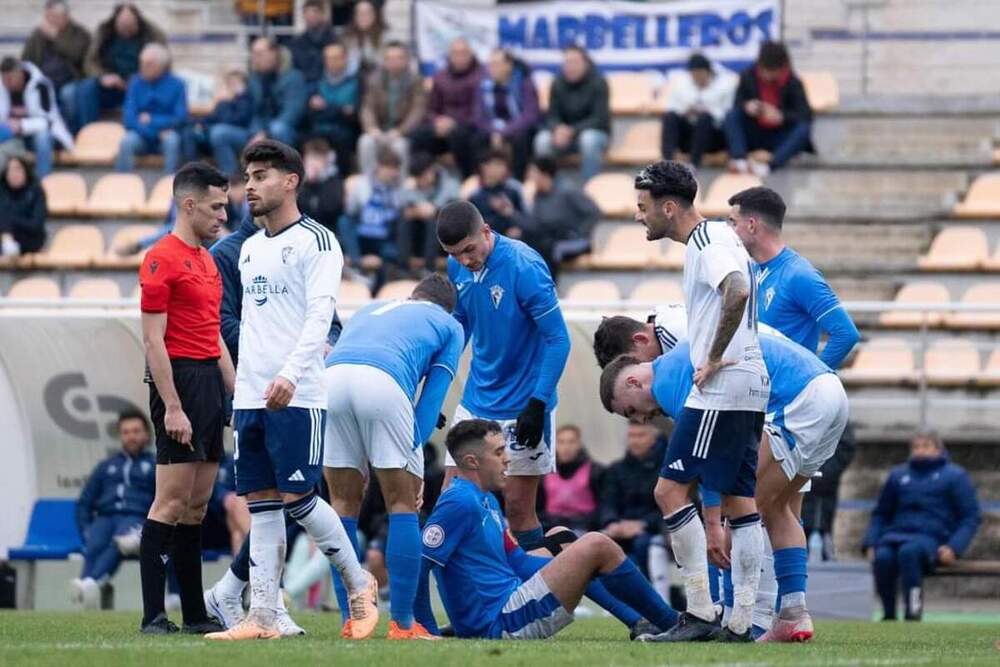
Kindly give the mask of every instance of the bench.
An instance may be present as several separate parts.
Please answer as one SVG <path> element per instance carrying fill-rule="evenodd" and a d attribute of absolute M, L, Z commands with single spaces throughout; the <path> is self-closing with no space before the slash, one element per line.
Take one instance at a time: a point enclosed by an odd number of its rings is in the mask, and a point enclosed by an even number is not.
<path fill-rule="evenodd" d="M 931 576 L 1000 576 L 1000 560 L 959 560 L 952 564 L 947 566 L 938 565 Z"/>

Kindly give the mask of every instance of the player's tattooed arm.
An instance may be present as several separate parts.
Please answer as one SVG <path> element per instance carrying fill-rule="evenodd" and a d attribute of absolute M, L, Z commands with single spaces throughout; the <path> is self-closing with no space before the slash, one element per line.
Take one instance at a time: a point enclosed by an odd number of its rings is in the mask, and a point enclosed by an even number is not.
<path fill-rule="evenodd" d="M 749 295 L 749 286 L 742 272 L 735 271 L 724 278 L 720 285 L 720 291 L 722 295 L 722 312 L 713 342 L 709 352 L 709 360 L 720 361 L 724 352 L 742 321 Z"/>

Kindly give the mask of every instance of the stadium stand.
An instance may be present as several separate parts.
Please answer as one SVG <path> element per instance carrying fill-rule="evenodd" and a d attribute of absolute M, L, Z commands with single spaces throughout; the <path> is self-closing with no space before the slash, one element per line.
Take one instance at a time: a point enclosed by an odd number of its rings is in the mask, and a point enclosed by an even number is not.
<path fill-rule="evenodd" d="M 138 216 L 146 201 L 146 190 L 145 185 L 141 177 L 135 174 L 127 174 L 109 173 L 101 177 L 93 187 L 84 209 L 84 214 L 97 218 L 126 218 Z"/>
<path fill-rule="evenodd" d="M 46 195 L 48 214 L 53 217 L 70 217 L 83 214 L 87 199 L 87 191 L 86 182 L 81 174 L 73 172 L 61 172 L 51 174 L 42 179 L 42 185 Z"/>
<path fill-rule="evenodd" d="M 630 301 L 641 303 L 661 304 L 666 303 L 684 303 L 683 291 L 681 285 L 677 282 L 670 279 L 646 279 L 639 283 L 629 296 Z"/>
<path fill-rule="evenodd" d="M 954 329 L 976 329 L 993 330 L 1000 329 L 1000 312 L 990 310 L 983 312 L 955 312 L 946 316 L 945 321 L 948 327 Z M 960 304 L 987 306 L 994 306 L 1000 303 L 1000 285 L 994 281 L 974 284 L 967 289 L 960 299 Z"/>
<path fill-rule="evenodd" d="M 611 113 L 618 115 L 641 115 L 651 111 L 654 103 L 655 79 L 646 73 L 615 72 L 607 76 L 610 97 L 609 102 Z"/>
<path fill-rule="evenodd" d="M 76 283 L 67 293 L 66 298 L 73 299 L 115 300 L 121 298 L 121 291 L 117 283 L 113 280 L 109 278 L 86 278 Z"/>
<path fill-rule="evenodd" d="M 19 300 L 52 300 L 59 299 L 61 295 L 59 286 L 53 279 L 46 277 L 31 277 L 20 279 L 13 284 L 6 296 L 10 299 Z"/>
<path fill-rule="evenodd" d="M 173 176 L 167 175 L 158 180 L 149 195 L 148 199 L 139 208 L 137 212 L 139 216 L 150 218 L 162 219 L 166 217 L 169 211 L 172 194 Z"/>
<path fill-rule="evenodd" d="M 988 258 L 989 248 L 985 233 L 980 228 L 963 226 L 945 228 L 935 237 L 927 254 L 918 260 L 919 269 L 930 271 L 973 271 L 979 269 Z"/>
<path fill-rule="evenodd" d="M 562 299 L 571 306 L 588 303 L 600 302 L 602 303 L 617 302 L 621 300 L 621 294 L 617 285 L 613 281 L 598 279 L 591 279 L 578 282 L 571 286 Z"/>
<path fill-rule="evenodd" d="M 37 255 L 34 260 L 34 266 L 41 268 L 88 268 L 94 265 L 104 254 L 104 242 L 102 232 L 97 226 L 88 224 L 76 224 L 63 227 L 56 232 L 47 250 Z"/>
<path fill-rule="evenodd" d="M 413 280 L 398 280 L 388 282 L 381 287 L 376 295 L 376 299 L 381 300 L 388 300 L 405 299 L 410 296 L 414 287 L 416 286 L 417 282 Z"/>
<path fill-rule="evenodd" d="M 66 165 L 85 165 L 109 167 L 113 164 L 120 143 L 125 133 L 124 127 L 118 122 L 97 121 L 84 126 L 78 133 L 75 139 L 75 145 L 72 151 L 62 153 L 59 157 L 59 163 Z"/>
<path fill-rule="evenodd" d="M 652 268 L 656 265 L 659 254 L 660 244 L 652 244 L 646 241 L 645 228 L 637 224 L 617 226 L 611 230 L 603 244 L 589 258 L 589 265 L 596 269 L 641 269 Z"/>
<path fill-rule="evenodd" d="M 858 352 L 851 367 L 840 372 L 845 383 L 856 385 L 893 385 L 914 383 L 916 379 L 914 355 L 910 345 L 904 338 L 879 338 L 864 344 Z"/>
<path fill-rule="evenodd" d="M 610 218 L 631 218 L 634 212 L 635 205 L 633 188 L 634 176 L 620 173 L 602 173 L 590 178 L 583 188 L 587 195 L 591 197 L 605 215 Z"/>
<path fill-rule="evenodd" d="M 961 202 L 956 203 L 952 211 L 953 216 L 957 218 L 970 218 L 975 219 L 1000 217 L 1000 173 L 994 172 L 978 176 L 972 184 Z"/>
<path fill-rule="evenodd" d="M 951 300 L 947 287 L 940 283 L 924 281 L 919 281 L 905 284 L 896 295 L 894 304 L 946 304 Z M 925 322 L 928 327 L 937 327 L 943 323 L 944 313 L 937 311 L 915 311 L 893 310 L 884 312 L 879 315 L 879 322 L 882 326 L 912 329 L 921 327 Z"/>
<path fill-rule="evenodd" d="M 699 212 L 708 217 L 726 217 L 731 209 L 728 200 L 736 193 L 751 187 L 762 185 L 762 181 L 758 177 L 748 174 L 727 174 L 721 175 L 714 179 L 706 191 L 700 187 L 699 194 L 704 193 L 698 203 Z"/>
<path fill-rule="evenodd" d="M 347 306 L 360 306 L 364 305 L 372 300 L 371 293 L 367 285 L 360 282 L 354 281 L 344 280 L 340 286 L 338 298 L 338 304 L 342 303 Z"/>

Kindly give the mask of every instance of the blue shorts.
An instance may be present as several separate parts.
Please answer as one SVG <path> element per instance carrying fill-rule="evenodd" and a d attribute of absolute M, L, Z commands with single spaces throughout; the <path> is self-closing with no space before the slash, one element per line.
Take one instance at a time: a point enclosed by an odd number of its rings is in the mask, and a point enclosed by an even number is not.
<path fill-rule="evenodd" d="M 236 409 L 233 416 L 235 452 L 236 491 L 240 495 L 276 488 L 279 492 L 301 494 L 310 492 L 320 482 L 326 410 L 315 408 L 288 407 L 280 410 L 254 409 Z"/>
<path fill-rule="evenodd" d="M 705 410 L 685 407 L 675 424 L 662 465 L 660 477 L 685 484 L 699 478 L 705 487 L 726 496 L 753 497 L 755 492 L 757 458 L 765 417 L 763 412 Z"/>

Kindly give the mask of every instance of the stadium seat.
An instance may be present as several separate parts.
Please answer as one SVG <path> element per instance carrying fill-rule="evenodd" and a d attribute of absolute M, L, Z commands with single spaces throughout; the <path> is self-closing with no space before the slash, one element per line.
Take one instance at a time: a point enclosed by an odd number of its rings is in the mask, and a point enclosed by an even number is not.
<path fill-rule="evenodd" d="M 924 372 L 929 385 L 954 387 L 969 384 L 980 374 L 980 357 L 979 350 L 973 342 L 967 340 L 954 338 L 938 340 L 933 342 L 926 352 L 924 358 Z"/>
<path fill-rule="evenodd" d="M 988 257 L 983 261 L 982 268 L 988 271 L 993 271 L 995 272 L 1000 271 L 1000 243 L 998 243 L 992 255 Z"/>
<path fill-rule="evenodd" d="M 607 158 L 610 163 L 624 165 L 643 165 L 659 160 L 661 156 L 660 146 L 661 124 L 657 119 L 649 121 L 641 121 L 633 123 L 619 140 L 614 143 L 608 153 Z"/>
<path fill-rule="evenodd" d="M 662 279 L 648 279 L 638 284 L 629 297 L 630 301 L 637 303 L 649 304 L 684 303 L 684 297 L 681 285 L 674 280 Z"/>
<path fill-rule="evenodd" d="M 988 258 L 989 250 L 985 233 L 977 227 L 958 226 L 946 228 L 939 232 L 932 242 L 927 254 L 918 259 L 918 265 L 921 270 L 932 271 L 973 271 L 979 269 Z"/>
<path fill-rule="evenodd" d="M 982 386 L 993 387 L 1000 386 L 1000 348 L 996 348 L 990 355 L 983 370 L 979 373 L 976 379 L 976 383 Z"/>
<path fill-rule="evenodd" d="M 411 280 L 396 280 L 385 283 L 379 290 L 376 296 L 376 300 L 393 300 L 409 298 L 414 288 L 417 284 L 417 281 Z"/>
<path fill-rule="evenodd" d="M 685 244 L 673 241 L 668 239 L 664 239 L 659 246 L 660 252 L 657 257 L 656 262 L 656 267 L 671 270 L 678 270 L 683 268 L 685 262 L 686 252 L 687 248 Z"/>
<path fill-rule="evenodd" d="M 49 216 L 54 217 L 71 217 L 81 213 L 86 203 L 87 197 L 86 183 L 80 174 L 73 172 L 56 172 L 48 175 L 42 179 L 42 184 L 46 197 L 46 203 Z"/>
<path fill-rule="evenodd" d="M 570 306 L 581 303 L 616 303 L 622 300 L 621 294 L 616 284 L 610 280 L 596 279 L 587 279 L 575 283 L 567 290 L 563 300 Z"/>
<path fill-rule="evenodd" d="M 104 240 L 101 231 L 97 226 L 88 224 L 76 224 L 63 227 L 57 231 L 47 249 L 35 257 L 34 266 L 44 268 L 88 268 L 94 265 L 104 254 Z"/>
<path fill-rule="evenodd" d="M 132 174 L 115 173 L 106 175 L 100 178 L 94 186 L 85 208 L 85 213 L 95 217 L 126 217 L 138 215 L 146 200 L 146 195 L 144 183 L 138 175 Z"/>
<path fill-rule="evenodd" d="M 634 223 L 617 225 L 609 234 L 605 242 L 590 255 L 589 266 L 596 269 L 626 269 L 633 270 L 651 268 L 655 266 L 659 257 L 659 244 L 646 241 L 646 229 L 642 226 Z"/>
<path fill-rule="evenodd" d="M 978 329 L 989 330 L 1000 329 L 1000 284 L 995 282 L 980 283 L 970 286 L 960 300 L 960 304 L 983 305 L 992 305 L 996 307 L 996 311 L 971 311 L 950 313 L 945 318 L 945 323 L 949 328 L 960 329 Z"/>
<path fill-rule="evenodd" d="M 952 212 L 953 217 L 962 218 L 994 218 L 1000 215 L 1000 172 L 992 172 L 979 175 L 971 185 L 966 193 L 965 198 L 954 206 Z"/>
<path fill-rule="evenodd" d="M 118 284 L 113 280 L 109 278 L 88 278 L 79 281 L 70 289 L 67 298 L 74 299 L 99 299 L 103 300 L 120 299 L 122 295 Z"/>
<path fill-rule="evenodd" d="M 805 90 L 807 99 L 811 109 L 817 113 L 824 113 L 829 112 L 837 108 L 840 102 L 839 87 L 836 79 L 830 71 L 820 71 L 818 72 L 799 72 Z"/>
<path fill-rule="evenodd" d="M 896 338 L 884 338 L 873 340 L 861 346 L 851 367 L 839 372 L 845 383 L 853 385 L 892 385 L 913 383 L 916 379 L 915 370 L 914 355 L 909 343 L 905 340 Z"/>
<path fill-rule="evenodd" d="M 727 216 L 731 208 L 727 201 L 735 194 L 746 189 L 762 185 L 762 181 L 756 176 L 748 174 L 732 174 L 726 173 L 717 177 L 710 185 L 707 192 L 698 204 L 698 211 L 706 217 L 723 217 Z"/>
<path fill-rule="evenodd" d="M 338 305 L 353 306 L 361 306 L 366 304 L 372 300 L 371 293 L 369 287 L 363 283 L 357 281 L 343 280 L 340 285 L 338 297 Z"/>
<path fill-rule="evenodd" d="M 125 250 L 142 240 L 156 233 L 161 227 L 160 225 L 148 224 L 133 224 L 121 227 L 114 235 L 105 254 L 96 263 L 99 268 L 135 269 L 139 267 L 145 254 L 145 250 L 134 254 L 120 254 Z"/>
<path fill-rule="evenodd" d="M 636 197 L 634 187 L 634 177 L 628 174 L 616 173 L 602 173 L 592 177 L 586 184 L 584 189 L 587 195 L 592 198 L 605 215 L 611 217 L 632 219 L 636 210 Z"/>
<path fill-rule="evenodd" d="M 54 498 L 41 498 L 36 501 L 31 514 L 26 539 L 22 546 L 10 549 L 9 556 L 11 560 L 37 560 L 64 559 L 73 553 L 81 551 L 82 544 L 75 518 L 76 501 L 72 499 Z"/>
<path fill-rule="evenodd" d="M 607 75 L 607 80 L 609 88 L 609 104 L 612 115 L 635 114 L 644 114 L 652 110 L 655 87 L 650 76 L 645 73 L 635 72 L 614 72 Z"/>
<path fill-rule="evenodd" d="M 124 127 L 120 123 L 114 122 L 99 121 L 87 125 L 80 130 L 75 139 L 73 151 L 61 155 L 61 161 L 69 164 L 109 166 L 113 164 L 118 151 L 119 145 L 125 133 Z"/>
<path fill-rule="evenodd" d="M 154 186 L 148 198 L 139 208 L 139 215 L 150 218 L 165 219 L 168 214 L 172 197 L 172 176 L 168 175 L 162 177 Z"/>
<path fill-rule="evenodd" d="M 919 281 L 904 285 L 895 296 L 894 303 L 901 304 L 911 303 L 918 304 L 946 304 L 952 299 L 945 285 L 935 282 Z M 942 324 L 944 317 L 944 311 L 900 311 L 884 311 L 879 317 L 879 321 L 882 326 L 900 328 L 918 328 L 922 326 L 925 320 L 928 327 L 936 327 Z"/>
<path fill-rule="evenodd" d="M 58 300 L 61 296 L 59 285 L 53 279 L 46 277 L 32 277 L 21 279 L 15 282 L 6 296 L 10 299 L 29 300 Z"/>

